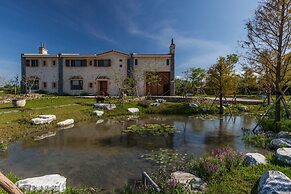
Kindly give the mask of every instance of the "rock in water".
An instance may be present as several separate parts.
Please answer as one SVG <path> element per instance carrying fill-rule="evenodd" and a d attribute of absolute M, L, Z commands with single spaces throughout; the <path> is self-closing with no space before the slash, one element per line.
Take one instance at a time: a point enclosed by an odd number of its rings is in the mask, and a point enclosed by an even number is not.
<path fill-rule="evenodd" d="M 261 155 L 263 154 L 257 153 L 247 153 L 245 157 L 245 161 L 248 166 L 251 166 L 261 164 L 265 164 L 267 163 L 266 160 L 265 156 Z"/>
<path fill-rule="evenodd" d="M 132 113 L 138 113 L 139 111 L 139 109 L 137 108 L 128 108 L 128 111 Z"/>
<path fill-rule="evenodd" d="M 183 184 L 193 192 L 200 192 L 205 190 L 207 186 L 207 182 L 206 184 L 204 181 L 192 174 L 180 171 L 176 171 L 176 172 L 171 173 L 170 177 L 172 178 L 169 180 L 170 184 L 174 184 L 178 183 Z"/>
<path fill-rule="evenodd" d="M 279 139 L 274 139 L 271 141 L 271 145 L 275 147 L 275 148 L 286 147 L 291 147 L 291 140 L 289 139 L 281 138 L 277 138 Z"/>
<path fill-rule="evenodd" d="M 31 191 L 48 192 L 64 192 L 66 188 L 66 178 L 60 175 L 56 174 L 51 174 L 53 175 L 45 175 L 45 176 L 29 178 L 21 180 L 16 182 L 16 186 L 27 191 Z"/>
<path fill-rule="evenodd" d="M 277 148 L 276 155 L 276 156 L 279 161 L 289 165 L 291 165 L 291 148 L 279 148 L 278 150 Z"/>
<path fill-rule="evenodd" d="M 57 126 L 62 127 L 74 124 L 74 119 L 68 119 L 57 123 Z"/>
<path fill-rule="evenodd" d="M 279 171 L 268 171 L 260 177 L 258 188 L 258 194 L 286 194 L 291 193 L 291 181 L 286 175 Z"/>

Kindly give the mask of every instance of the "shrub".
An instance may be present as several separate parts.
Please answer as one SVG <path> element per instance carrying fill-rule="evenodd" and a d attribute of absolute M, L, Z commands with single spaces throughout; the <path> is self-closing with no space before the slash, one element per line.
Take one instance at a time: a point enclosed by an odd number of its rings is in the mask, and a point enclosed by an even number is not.
<path fill-rule="evenodd" d="M 270 147 L 270 141 L 273 139 L 270 137 L 266 137 L 266 136 L 262 134 L 257 134 L 259 135 L 246 135 L 242 137 L 244 138 L 242 138 L 245 143 L 248 144 L 252 145 L 256 147 L 265 148 Z"/>
<path fill-rule="evenodd" d="M 225 174 L 242 165 L 244 160 L 243 158 L 243 154 L 239 153 L 228 147 L 223 148 L 215 149 L 209 154 L 191 163 L 190 162 L 190 167 L 193 171 L 195 175 L 197 175 L 201 178 L 206 181 L 214 180 L 214 179 L 218 180 Z"/>
<path fill-rule="evenodd" d="M 280 122 L 276 123 L 275 124 L 274 119 L 263 119 L 260 124 L 261 128 L 265 131 L 271 131 L 275 132 L 284 131 L 291 131 L 291 120 L 289 119 L 282 119 Z"/>

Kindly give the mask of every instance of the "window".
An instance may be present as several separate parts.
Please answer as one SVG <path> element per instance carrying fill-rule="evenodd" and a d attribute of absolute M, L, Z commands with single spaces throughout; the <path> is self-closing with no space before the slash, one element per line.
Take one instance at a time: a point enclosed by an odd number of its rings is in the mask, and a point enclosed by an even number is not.
<path fill-rule="evenodd" d="M 56 65 L 56 61 L 54 60 L 53 59 L 52 65 L 55 66 Z"/>
<path fill-rule="evenodd" d="M 101 59 L 103 60 L 98 60 L 96 61 L 95 59 L 96 63 L 95 61 L 96 65 L 95 66 L 99 65 L 97 66 L 100 67 L 107 67 L 111 66 L 111 60 L 109 59 Z"/>
<path fill-rule="evenodd" d="M 56 88 L 57 86 L 56 82 L 53 82 L 52 84 L 52 88 Z"/>
<path fill-rule="evenodd" d="M 38 60 L 31 60 L 31 66 L 34 67 L 38 67 Z"/>
<path fill-rule="evenodd" d="M 138 65 L 138 59 L 135 59 L 135 65 Z"/>
<path fill-rule="evenodd" d="M 92 61 L 90 59 L 89 65 L 92 66 Z"/>
<path fill-rule="evenodd" d="M 45 82 L 43 82 L 43 88 L 46 88 L 47 87 L 47 83 Z"/>
<path fill-rule="evenodd" d="M 43 66 L 46 66 L 46 61 L 44 59 L 43 64 Z"/>
<path fill-rule="evenodd" d="M 66 60 L 66 62 L 65 62 L 67 67 L 71 66 L 70 65 L 70 60 Z"/>
<path fill-rule="evenodd" d="M 120 69 L 122 66 L 122 64 L 120 64 Z"/>
<path fill-rule="evenodd" d="M 71 60 L 71 67 L 76 67 L 87 66 L 87 60 Z"/>
<path fill-rule="evenodd" d="M 25 62 L 26 66 L 30 66 L 30 60 L 26 60 Z"/>
<path fill-rule="evenodd" d="M 93 88 L 93 83 L 91 81 L 89 84 L 89 88 Z"/>
<path fill-rule="evenodd" d="M 82 90 L 83 88 L 83 80 L 71 80 L 71 90 Z"/>
<path fill-rule="evenodd" d="M 170 65 L 170 59 L 167 59 L 166 61 L 166 65 Z"/>
<path fill-rule="evenodd" d="M 121 62 L 124 60 L 120 59 L 118 60 Z"/>

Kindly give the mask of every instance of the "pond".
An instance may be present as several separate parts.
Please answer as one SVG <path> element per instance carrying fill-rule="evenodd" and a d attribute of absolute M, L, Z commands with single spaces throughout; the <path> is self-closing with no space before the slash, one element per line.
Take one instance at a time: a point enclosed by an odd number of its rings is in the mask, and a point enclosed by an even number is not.
<path fill-rule="evenodd" d="M 21 177 L 30 177 L 56 173 L 60 174 L 68 178 L 66 183 L 70 186 L 78 187 L 83 186 L 92 186 L 109 191 L 116 189 L 121 188 L 130 181 L 141 177 L 142 170 L 149 172 L 154 169 L 153 164 L 145 160 L 141 156 L 161 148 L 172 150 L 176 152 L 191 155 L 197 157 L 217 147 L 222 147 L 227 145 L 239 151 L 255 151 L 255 149 L 244 144 L 241 138 L 243 134 L 241 128 L 252 128 L 255 124 L 255 119 L 247 115 L 241 116 L 226 117 L 205 120 L 200 118 L 181 116 L 158 116 L 148 116 L 135 120 L 129 120 L 125 118 L 111 119 L 107 119 L 102 123 L 96 124 L 96 122 L 79 123 L 75 127 L 58 131 L 56 135 L 39 141 L 25 140 L 9 145 L 8 150 L 0 155 L 0 168 L 7 172 L 12 172 Z M 122 129 L 133 124 L 143 124 L 145 123 L 161 123 L 175 125 L 178 130 L 173 135 L 163 136 L 145 136 L 127 135 L 122 133 Z"/>

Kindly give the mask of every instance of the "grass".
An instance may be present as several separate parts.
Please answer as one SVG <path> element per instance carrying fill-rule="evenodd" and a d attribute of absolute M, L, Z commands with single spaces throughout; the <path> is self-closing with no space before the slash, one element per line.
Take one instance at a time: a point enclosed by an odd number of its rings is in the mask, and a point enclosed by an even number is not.
<path fill-rule="evenodd" d="M 291 177 L 291 171 L 290 167 L 286 166 L 280 166 L 276 164 L 268 164 L 266 165 L 259 165 L 251 167 L 245 167 L 245 166 L 237 168 L 230 173 L 224 175 L 220 181 L 213 181 L 209 183 L 207 193 L 212 194 L 221 194 L 219 193 L 227 194 L 231 194 L 252 193 L 257 193 L 257 183 L 260 177 L 261 176 L 267 171 L 271 170 L 275 170 L 283 172 L 286 176 Z"/>

